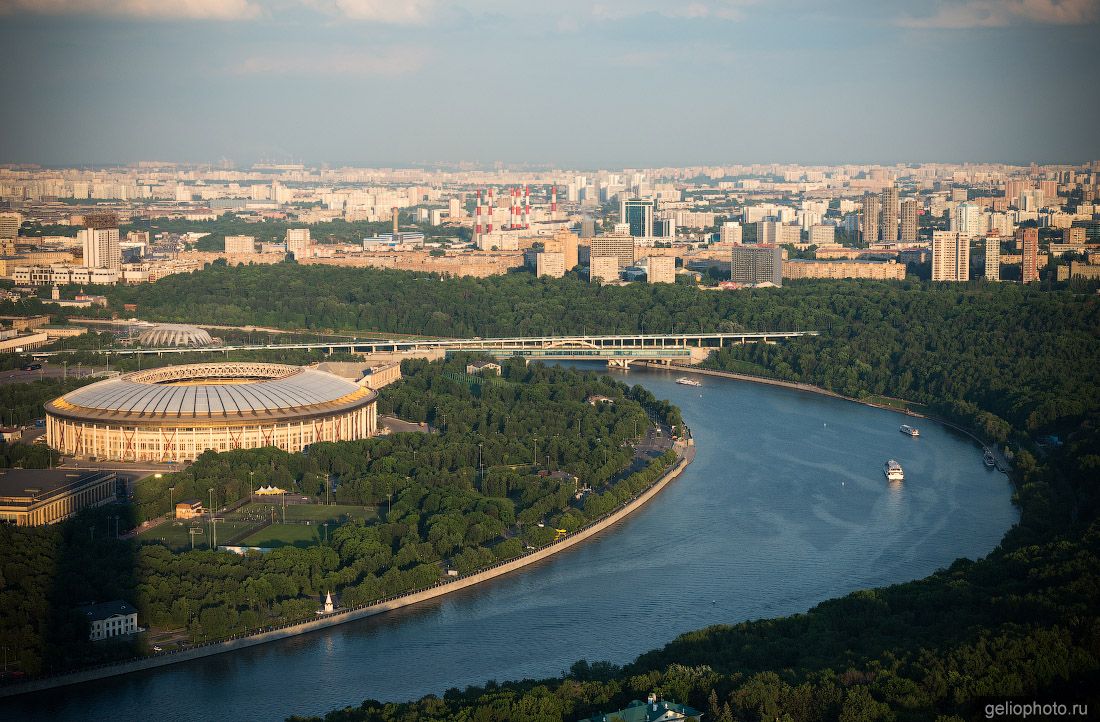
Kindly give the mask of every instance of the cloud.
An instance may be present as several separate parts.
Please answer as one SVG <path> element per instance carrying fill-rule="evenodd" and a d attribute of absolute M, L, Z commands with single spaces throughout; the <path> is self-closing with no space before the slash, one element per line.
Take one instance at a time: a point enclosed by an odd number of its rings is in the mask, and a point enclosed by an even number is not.
<path fill-rule="evenodd" d="M 436 16 L 442 5 L 441 0 L 302 0 L 303 4 L 328 14 L 335 15 L 351 20 L 392 24 L 415 25 L 426 24 Z"/>
<path fill-rule="evenodd" d="M 1100 0 L 964 0 L 940 3 L 936 12 L 929 16 L 921 17 L 905 16 L 896 20 L 899 26 L 914 28 L 957 29 L 989 27 L 1005 27 L 1011 25 L 1031 23 L 1036 24 L 1074 25 L 1094 23 L 1100 16 Z"/>
<path fill-rule="evenodd" d="M 51 15 L 99 15 L 159 20 L 184 19 L 239 20 L 257 17 L 261 11 L 260 6 L 250 0 L 0 0 L 0 14 L 29 13 Z"/>
<path fill-rule="evenodd" d="M 300 55 L 254 56 L 229 69 L 232 73 L 240 75 L 269 75 L 322 77 L 327 76 L 394 77 L 416 72 L 425 66 L 430 54 L 423 48 L 411 47 L 379 48 L 374 52 L 358 51 L 335 52 L 317 55 Z"/>

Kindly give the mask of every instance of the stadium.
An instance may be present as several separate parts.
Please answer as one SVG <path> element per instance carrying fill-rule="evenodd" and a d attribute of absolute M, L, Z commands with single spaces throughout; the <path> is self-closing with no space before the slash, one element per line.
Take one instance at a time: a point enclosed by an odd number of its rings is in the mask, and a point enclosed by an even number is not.
<path fill-rule="evenodd" d="M 235 362 L 180 365 L 130 373 L 80 388 L 46 404 L 47 443 L 63 454 L 82 459 L 130 461 L 190 461 L 206 450 L 222 451 L 273 446 L 296 453 L 317 442 L 362 439 L 376 433 L 376 393 L 366 387 L 317 369 L 266 363 Z"/>

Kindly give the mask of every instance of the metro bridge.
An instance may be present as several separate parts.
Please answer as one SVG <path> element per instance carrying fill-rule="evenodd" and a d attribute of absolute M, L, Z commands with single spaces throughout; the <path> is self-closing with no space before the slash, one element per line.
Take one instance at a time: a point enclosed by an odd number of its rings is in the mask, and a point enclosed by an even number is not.
<path fill-rule="evenodd" d="M 758 342 L 773 343 L 791 338 L 818 335 L 817 331 L 765 331 L 708 333 L 592 335 L 588 334 L 555 336 L 454 339 L 355 339 L 335 341 L 276 344 L 240 344 L 198 348 L 157 348 L 121 347 L 82 351 L 107 356 L 127 356 L 222 352 L 270 350 L 321 350 L 329 353 L 423 355 L 447 355 L 457 352 L 479 353 L 498 358 L 521 357 L 534 360 L 606 360 L 610 366 L 627 367 L 633 361 L 656 361 L 670 364 L 674 361 L 699 362 L 712 351 L 721 347 Z M 34 358 L 46 358 L 71 352 L 65 351 L 31 351 Z"/>

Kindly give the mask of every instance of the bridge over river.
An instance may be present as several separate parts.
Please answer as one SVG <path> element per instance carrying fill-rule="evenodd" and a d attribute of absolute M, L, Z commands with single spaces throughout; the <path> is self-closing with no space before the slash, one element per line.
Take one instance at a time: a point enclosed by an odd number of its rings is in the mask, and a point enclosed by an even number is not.
<path fill-rule="evenodd" d="M 690 363 L 701 361 L 713 350 L 726 346 L 759 342 L 770 343 L 797 337 L 818 335 L 816 331 L 763 331 L 678 334 L 577 335 L 457 339 L 352 339 L 332 341 L 276 344 L 237 344 L 203 348 L 164 348 L 118 347 L 86 351 L 107 356 L 163 355 L 209 351 L 226 352 L 261 350 L 322 350 L 328 353 L 416 355 L 447 354 L 458 352 L 475 352 L 499 358 L 520 357 L 537 360 L 573 360 L 606 361 L 609 366 L 628 367 L 633 361 L 654 361 L 670 364 L 675 361 Z M 63 351 L 31 352 L 37 358 L 46 358 L 67 353 Z"/>

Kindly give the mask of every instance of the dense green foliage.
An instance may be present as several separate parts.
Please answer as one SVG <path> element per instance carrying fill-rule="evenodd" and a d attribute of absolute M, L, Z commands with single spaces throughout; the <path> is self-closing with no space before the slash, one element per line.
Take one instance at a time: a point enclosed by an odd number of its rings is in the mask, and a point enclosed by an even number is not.
<path fill-rule="evenodd" d="M 560 679 L 487 685 L 408 703 L 367 703 L 325 716 L 330 722 L 440 720 L 571 720 L 620 708 L 652 691 L 702 709 L 710 720 L 957 720 L 982 717 L 984 703 L 1012 695 L 1073 703 L 1100 704 L 1100 521 L 1097 517 L 1100 458 L 1100 406 L 1096 371 L 1100 366 L 1097 299 L 1009 286 L 830 283 L 802 283 L 780 291 L 697 299 L 701 319 L 720 308 L 720 321 L 766 328 L 816 328 L 821 338 L 772 346 L 750 346 L 723 351 L 712 360 L 712 366 L 819 384 L 859 398 L 882 394 L 912 398 L 978 425 L 990 438 L 1008 439 L 1017 450 L 1014 477 L 1022 519 L 986 559 L 960 561 L 924 580 L 851 594 L 792 617 L 715 627 L 688 634 L 626 666 L 580 661 Z M 1065 444 L 1052 448 L 1033 443 L 1038 434 L 1060 432 Z M 615 324 L 618 305 L 601 308 Z"/>
<path fill-rule="evenodd" d="M 436 429 L 349 442 L 315 444 L 307 454 L 292 455 L 273 448 L 204 454 L 186 470 L 147 479 L 137 486 L 134 505 L 125 507 L 123 529 L 168 513 L 171 499 L 208 498 L 211 488 L 219 504 L 248 497 L 250 480 L 324 499 L 327 484 L 334 484 L 336 501 L 378 507 L 378 523 L 350 520 L 332 532 L 329 544 L 281 547 L 267 554 L 234 555 L 199 549 L 176 554 L 157 542 L 103 540 L 85 545 L 70 540 L 91 538 L 102 512 L 89 512 L 67 523 L 46 527 L 0 527 L 0 642 L 19 654 L 20 668 L 32 673 L 57 670 L 100 659 L 106 652 L 78 642 L 87 632 L 68 612 L 76 600 L 123 598 L 137 605 L 143 620 L 157 629 L 180 629 L 195 643 L 313 616 L 319 594 L 334 590 L 348 607 L 436 583 L 448 567 L 465 574 L 552 541 L 555 527 L 572 530 L 600 516 L 649 485 L 674 458 L 671 452 L 651 461 L 636 460 L 632 442 L 655 419 L 679 424 L 678 412 L 639 387 L 630 388 L 605 376 L 507 362 L 503 378 L 472 379 L 464 375 L 465 358 L 442 362 L 405 362 L 406 381 L 384 388 L 380 409 L 431 422 Z M 578 500 L 570 473 L 593 489 Z M 592 394 L 609 396 L 615 403 L 587 403 Z M 132 646 L 111 646 L 112 654 L 132 655 Z M 71 565 L 85 572 L 58 576 L 57 569 Z"/>
<path fill-rule="evenodd" d="M 979 428 L 990 440 L 1006 441 L 1011 427 L 1030 432 L 1063 430 L 1100 401 L 1100 366 L 1086 363 L 1100 336 L 1100 299 L 1009 284 L 872 283 L 853 281 L 802 281 L 787 288 L 736 292 L 707 292 L 681 285 L 602 287 L 575 279 L 545 280 L 520 274 L 482 279 L 462 278 L 439 284 L 433 277 L 394 271 L 283 266 L 209 269 L 202 273 L 169 277 L 154 286 L 119 287 L 110 291 L 112 306 L 134 301 L 149 317 L 240 324 L 247 323 L 361 333 L 369 330 L 447 336 L 496 336 L 587 332 L 694 332 L 752 330 L 817 330 L 822 336 L 773 345 L 726 348 L 710 362 L 710 366 L 814 383 L 850 396 L 887 395 L 935 405 L 938 412 Z"/>

